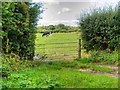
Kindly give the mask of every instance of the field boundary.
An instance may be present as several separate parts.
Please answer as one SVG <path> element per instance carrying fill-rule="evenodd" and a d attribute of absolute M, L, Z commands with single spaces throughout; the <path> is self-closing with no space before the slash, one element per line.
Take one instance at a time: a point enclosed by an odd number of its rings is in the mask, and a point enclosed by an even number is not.
<path fill-rule="evenodd" d="M 44 54 L 46 55 L 50 54 L 54 54 L 54 52 L 57 53 L 61 53 L 61 51 L 64 55 L 65 53 L 65 56 L 67 56 L 66 53 L 62 52 L 60 49 L 65 49 L 66 52 L 67 50 L 67 54 L 72 56 L 73 55 L 78 55 L 74 58 L 81 58 L 81 39 L 78 39 L 78 43 L 77 41 L 75 42 L 53 42 L 42 44 L 38 44 L 36 45 L 44 48 L 40 48 L 38 49 L 43 49 L 44 50 Z M 47 45 L 48 47 L 48 45 L 51 46 L 49 45 L 53 46 L 51 48 L 50 47 L 48 51 Z M 76 50 L 72 50 L 74 47 L 75 49 Z M 70 48 L 68 51 L 67 48 Z M 51 53 L 47 52 L 50 51 L 51 51 Z M 69 52 L 72 52 L 70 55 Z M 56 45 L 54 46 L 51 45 Z M 75 48 L 75 47 L 76 47 L 77 48 Z M 54 49 L 55 49 L 55 50 L 54 51 Z M 61 57 L 62 57 L 62 56 L 61 55 Z"/>

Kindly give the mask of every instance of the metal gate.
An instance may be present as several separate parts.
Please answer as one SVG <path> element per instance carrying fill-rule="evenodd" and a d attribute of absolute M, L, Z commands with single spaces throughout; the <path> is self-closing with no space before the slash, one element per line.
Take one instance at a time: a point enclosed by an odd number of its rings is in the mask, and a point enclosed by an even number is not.
<path fill-rule="evenodd" d="M 54 42 L 42 44 L 37 44 L 36 47 L 38 50 L 36 53 L 41 55 L 45 55 L 48 59 L 49 58 L 57 60 L 69 60 L 74 59 L 79 57 L 80 59 L 81 55 L 81 47 L 80 49 L 81 45 L 80 41 L 81 43 L 80 39 L 78 42 Z"/>

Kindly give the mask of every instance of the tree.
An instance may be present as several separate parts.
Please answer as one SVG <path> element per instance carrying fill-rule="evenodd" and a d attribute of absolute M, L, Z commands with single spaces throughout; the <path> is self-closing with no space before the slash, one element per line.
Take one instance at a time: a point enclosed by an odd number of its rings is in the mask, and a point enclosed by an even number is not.
<path fill-rule="evenodd" d="M 46 28 L 49 30 L 55 30 L 55 29 L 54 25 L 50 25 Z"/>
<path fill-rule="evenodd" d="M 55 28 L 58 32 L 62 32 L 67 30 L 66 26 L 63 24 L 59 24 L 55 26 Z"/>

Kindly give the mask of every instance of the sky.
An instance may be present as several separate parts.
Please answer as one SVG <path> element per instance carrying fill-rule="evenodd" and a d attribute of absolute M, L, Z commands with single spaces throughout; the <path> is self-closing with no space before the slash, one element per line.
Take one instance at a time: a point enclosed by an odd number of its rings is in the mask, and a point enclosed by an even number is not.
<path fill-rule="evenodd" d="M 42 17 L 43 18 L 38 21 L 38 26 L 56 25 L 57 24 L 61 23 L 66 25 L 77 26 L 78 19 L 82 13 L 84 10 L 84 12 L 88 12 L 90 8 L 101 7 L 108 5 L 114 6 L 118 4 L 119 0 L 32 0 L 35 2 L 43 2 L 44 6 L 43 7 L 45 11 L 41 14 Z"/>

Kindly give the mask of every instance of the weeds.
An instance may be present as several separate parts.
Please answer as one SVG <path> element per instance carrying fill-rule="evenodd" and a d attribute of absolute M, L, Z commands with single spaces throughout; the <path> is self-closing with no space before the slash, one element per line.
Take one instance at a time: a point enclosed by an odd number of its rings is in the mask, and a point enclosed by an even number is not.
<path fill-rule="evenodd" d="M 119 52 L 115 51 L 110 54 L 111 53 L 107 53 L 107 51 L 100 51 L 99 53 L 96 51 L 95 51 L 91 53 L 91 57 L 89 57 L 89 61 L 93 63 L 98 63 L 105 64 L 109 64 L 112 65 L 110 64 L 118 65 L 118 53 Z"/>
<path fill-rule="evenodd" d="M 91 74 L 78 71 L 74 70 L 70 68 L 66 68 L 62 69 L 59 70 L 55 68 L 53 70 L 54 65 L 61 65 L 54 62 L 51 65 L 44 63 L 40 66 L 39 67 L 35 67 L 29 70 L 22 70 L 18 72 L 14 72 L 10 75 L 9 80 L 5 80 L 7 79 L 3 78 L 3 88 L 35 88 L 44 88 L 48 89 L 59 88 L 105 88 L 103 87 L 110 88 L 117 88 L 117 80 L 118 79 L 114 78 L 104 75 L 94 75 L 96 74 L 91 75 Z"/>
<path fill-rule="evenodd" d="M 58 88 L 64 87 L 62 88 L 75 88 L 80 87 L 78 88 L 83 88 L 87 87 L 88 88 L 105 87 L 109 87 L 109 88 L 113 87 L 117 87 L 117 79 L 103 75 L 93 75 L 74 70 L 75 69 L 90 69 L 97 72 L 105 72 L 109 73 L 112 72 L 112 69 L 107 67 L 103 67 L 96 65 L 95 64 L 92 58 L 94 58 L 96 61 L 95 57 L 99 62 L 100 63 L 104 63 L 108 62 L 109 63 L 115 61 L 110 58 L 111 57 L 116 57 L 117 53 L 114 52 L 114 55 L 109 56 L 111 55 L 104 56 L 107 54 L 104 53 L 99 55 L 99 57 L 97 57 L 98 56 L 94 54 L 94 57 L 88 58 L 77 59 L 73 61 L 66 61 L 48 62 L 32 61 L 24 60 L 20 60 L 14 57 L 6 56 L 3 60 L 2 72 L 3 74 L 3 82 L 2 86 L 4 89 L 9 88 L 45 88 L 49 89 Z M 10 78 L 5 78 L 5 77 L 9 77 Z M 105 58 L 108 57 L 108 59 Z M 105 59 L 106 61 L 106 62 L 104 61 Z M 115 60 L 116 61 L 117 57 Z M 101 55 L 105 55 L 103 56 Z"/>

